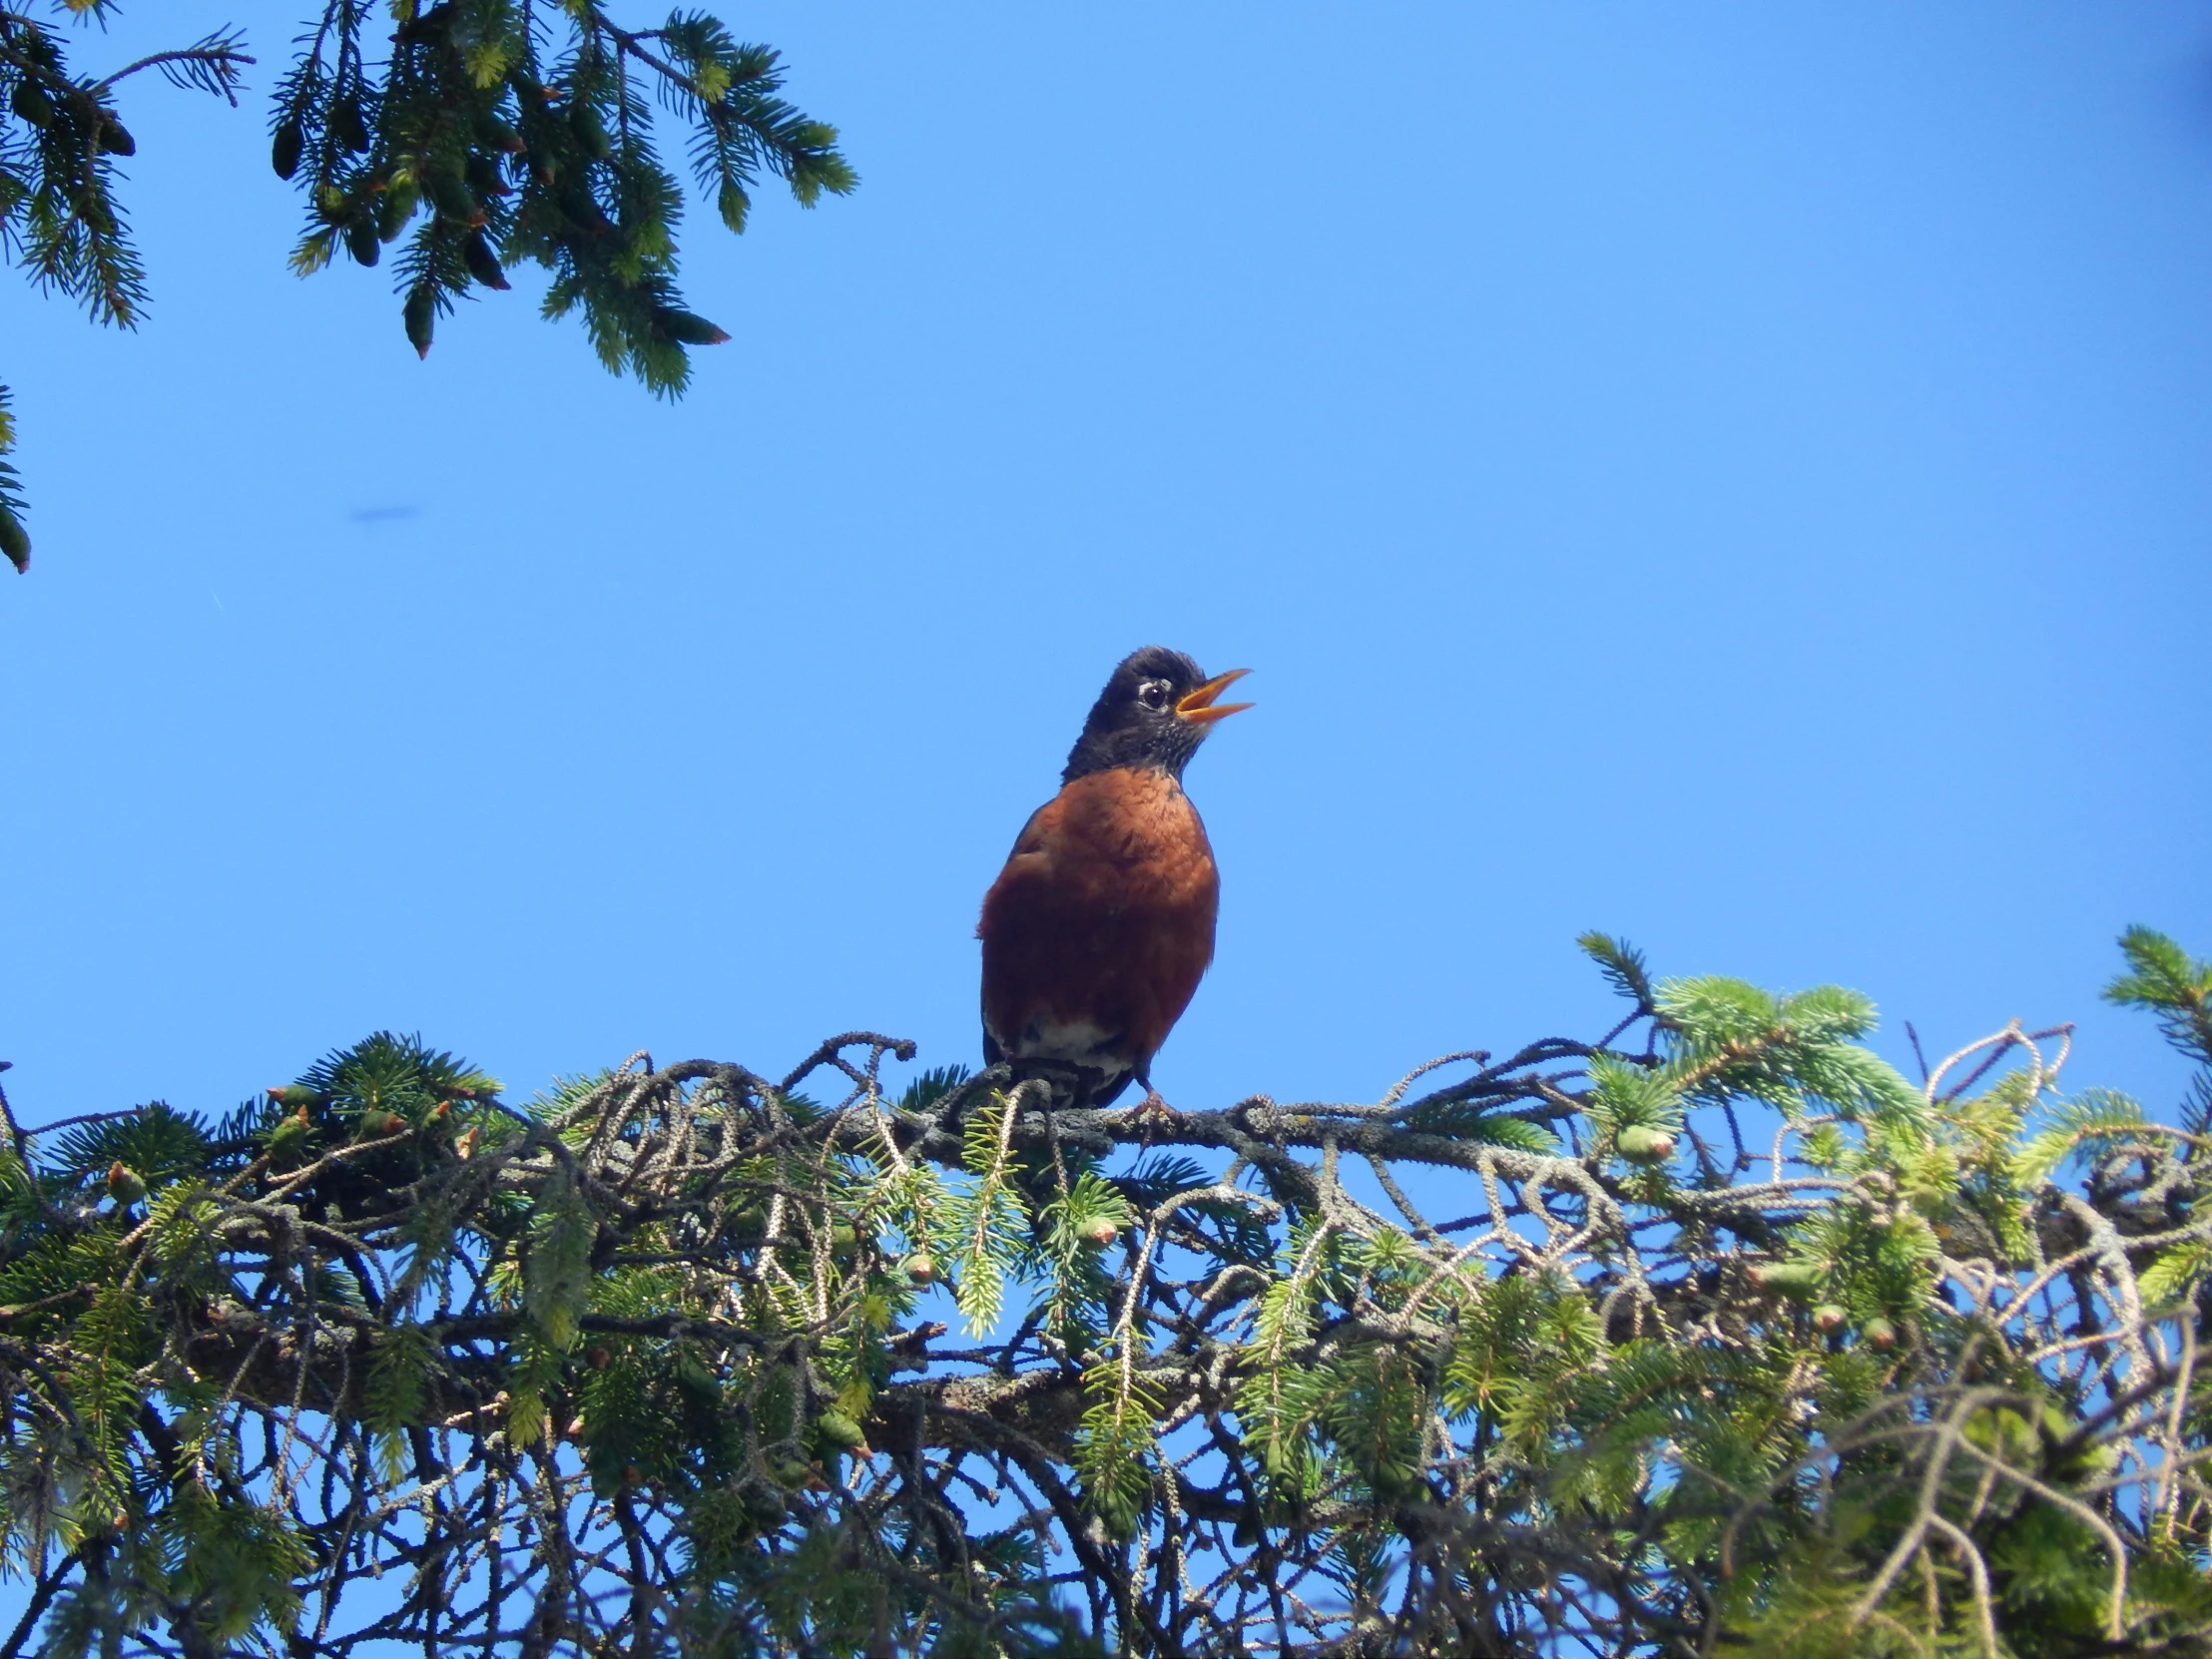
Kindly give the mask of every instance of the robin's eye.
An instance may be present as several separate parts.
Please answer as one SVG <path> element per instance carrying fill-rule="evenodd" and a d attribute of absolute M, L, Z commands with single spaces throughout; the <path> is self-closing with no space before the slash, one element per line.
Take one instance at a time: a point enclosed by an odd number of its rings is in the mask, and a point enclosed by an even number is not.
<path fill-rule="evenodd" d="M 1155 681 L 1143 682 L 1138 691 L 1138 700 L 1148 708 L 1157 710 L 1163 707 L 1168 699 L 1169 688 L 1165 682 Z"/>

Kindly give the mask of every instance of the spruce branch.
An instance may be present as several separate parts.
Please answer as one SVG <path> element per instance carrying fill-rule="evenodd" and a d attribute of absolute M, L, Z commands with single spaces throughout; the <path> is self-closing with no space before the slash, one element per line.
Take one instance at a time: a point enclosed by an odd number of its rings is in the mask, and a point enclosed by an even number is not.
<path fill-rule="evenodd" d="M 306 221 L 288 259 L 302 277 L 342 262 L 375 268 L 394 245 L 400 330 L 423 356 L 461 299 L 512 288 L 515 266 L 533 262 L 547 273 L 541 308 L 549 318 L 578 312 L 593 350 L 611 371 L 636 376 L 657 396 L 676 397 L 689 385 L 693 350 L 729 341 L 732 333 L 692 309 L 677 280 L 686 189 L 658 155 L 664 139 L 681 143 L 726 227 L 743 232 L 761 179 L 778 178 L 803 208 L 858 186 L 832 129 L 784 100 L 786 69 L 774 48 L 738 42 L 715 17 L 678 11 L 657 28 L 628 27 L 600 0 L 543 8 L 506 0 L 324 0 L 274 93 L 270 158 L 274 172 L 302 192 Z M 40 288 L 77 301 L 98 322 L 134 328 L 147 306 L 150 285 L 120 198 L 117 161 L 137 153 L 116 101 L 144 71 L 235 105 L 253 57 L 235 28 L 140 57 L 96 79 L 76 73 L 64 34 L 23 8 L 0 7 L 0 247 Z M 25 571 L 30 547 L 0 391 L 0 554 Z M 102 18 L 108 0 L 66 0 L 65 11 Z"/>
<path fill-rule="evenodd" d="M 0 1451 L 12 1561 L 45 1563 L 84 1524 L 101 1571 L 54 1578 L 42 1618 L 57 1631 L 115 1618 L 141 1529 L 235 1565 L 140 1613 L 179 1647 L 279 1628 L 304 1604 L 331 1659 L 392 1639 L 450 1647 L 781 1652 L 945 1640 L 1038 1654 L 1089 1641 L 1131 1652 L 1693 1653 L 1891 1640 L 1963 1651 L 2203 1653 L 2212 1621 L 2212 1403 L 2198 1359 L 2212 1224 L 2194 1198 L 2204 1138 L 2109 1096 L 2057 1093 L 2066 1033 L 2011 1023 L 1906 1090 L 1859 1046 L 1873 1009 L 1840 990 L 1782 995 L 1715 978 L 1653 981 L 1645 1032 L 1446 1056 L 1364 1102 L 1247 1100 L 1158 1120 L 1056 1103 L 1048 1081 L 939 1070 L 891 1094 L 881 1068 L 912 1045 L 860 1031 L 823 1043 L 780 1080 L 725 1061 L 631 1062 L 519 1106 L 454 1056 L 381 1032 L 213 1125 L 157 1105 L 50 1126 L 0 1169 Z M 917 1251 L 952 1264 L 975 1347 L 946 1349 Z M 1574 1147 L 1501 1141 L 1493 1123 L 1583 1125 Z M 363 1578 L 405 1567 L 413 1590 L 351 1617 Z M 1671 1150 L 1623 1141 L 1632 1128 L 1682 1137 Z"/>
<path fill-rule="evenodd" d="M 243 32 L 227 28 L 209 35 L 190 47 L 168 50 L 145 56 L 93 83 L 95 93 L 105 93 L 127 78 L 150 68 L 159 69 L 166 80 L 181 90 L 200 90 L 223 98 L 235 109 L 244 69 L 254 66 L 258 60 L 245 52 Z"/>

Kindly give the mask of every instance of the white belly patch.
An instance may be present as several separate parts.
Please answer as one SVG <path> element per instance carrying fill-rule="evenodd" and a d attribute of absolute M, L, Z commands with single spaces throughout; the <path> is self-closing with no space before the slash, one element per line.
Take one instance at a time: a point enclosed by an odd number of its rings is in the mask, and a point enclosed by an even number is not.
<path fill-rule="evenodd" d="M 1129 1069 L 1125 1034 L 1106 1031 L 1086 1020 L 1060 1022 L 1047 1016 L 1029 1022 L 1012 1051 L 1017 1057 L 1052 1059 L 1119 1072 Z"/>

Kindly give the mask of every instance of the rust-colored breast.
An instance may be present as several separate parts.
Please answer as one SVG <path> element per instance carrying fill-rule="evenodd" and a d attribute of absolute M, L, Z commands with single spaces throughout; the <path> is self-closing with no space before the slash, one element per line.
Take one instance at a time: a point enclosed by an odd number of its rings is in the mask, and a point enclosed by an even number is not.
<path fill-rule="evenodd" d="M 1008 1056 L 1052 1055 L 1145 1075 L 1149 1062 L 1190 1000 L 1214 952 L 1219 877 L 1202 822 L 1178 783 L 1162 771 L 1117 769 L 1080 777 L 1033 815 L 983 904 L 978 933 L 983 942 L 983 1013 L 986 1035 Z"/>

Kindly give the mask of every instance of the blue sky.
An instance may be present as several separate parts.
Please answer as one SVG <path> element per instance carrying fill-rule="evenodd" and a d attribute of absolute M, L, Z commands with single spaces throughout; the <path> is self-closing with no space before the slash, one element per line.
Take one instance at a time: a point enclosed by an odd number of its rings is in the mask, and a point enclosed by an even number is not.
<path fill-rule="evenodd" d="M 2194 7 L 2106 5 L 748 7 L 731 21 L 786 51 L 798 102 L 840 127 L 863 188 L 811 214 L 772 200 L 740 241 L 695 215 L 686 266 L 694 305 L 732 330 L 675 407 L 602 373 L 574 325 L 538 322 L 530 279 L 444 323 L 427 362 L 406 347 L 386 273 L 285 274 L 299 207 L 267 168 L 266 94 L 298 20 L 286 6 L 147 7 L 80 49 L 85 69 L 233 20 L 263 59 L 248 108 L 135 87 L 133 191 L 156 306 L 137 335 L 105 333 L 18 281 L 0 284 L 0 376 L 16 389 L 37 562 L 0 589 L 0 752 L 10 806 L 0 923 L 0 1057 L 28 1122 L 155 1097 L 215 1111 L 380 1025 L 419 1031 L 528 1089 L 643 1048 L 781 1069 L 830 1032 L 864 1026 L 918 1038 L 922 1063 L 975 1060 L 975 905 L 1117 657 L 1152 640 L 1253 672 L 1254 699 L 1191 769 L 1226 874 L 1219 962 L 1154 1072 L 1171 1101 L 1369 1096 L 1432 1053 L 1601 1030 L 1612 1008 L 1570 941 L 1594 925 L 1643 943 L 1659 970 L 1847 984 L 1945 1049 L 2017 1016 L 2083 1025 L 2071 1077 L 2170 1097 L 2181 1075 L 2144 1021 L 2096 1003 L 2122 925 L 2145 920 L 2212 954 L 2205 636 L 2212 595 L 2212 20 Z"/>

